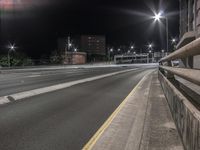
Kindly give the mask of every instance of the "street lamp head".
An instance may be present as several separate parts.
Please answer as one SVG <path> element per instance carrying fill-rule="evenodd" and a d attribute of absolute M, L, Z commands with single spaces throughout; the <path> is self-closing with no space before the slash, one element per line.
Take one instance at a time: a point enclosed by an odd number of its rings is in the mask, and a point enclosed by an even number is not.
<path fill-rule="evenodd" d="M 172 40 L 172 43 L 175 43 L 176 41 L 176 39 L 174 37 Z"/>
<path fill-rule="evenodd" d="M 131 49 L 134 49 L 134 46 L 131 46 Z"/>
<path fill-rule="evenodd" d="M 155 21 L 160 21 L 161 18 L 165 18 L 163 15 L 163 11 L 158 12 L 160 13 L 154 13 L 153 19 L 154 17 Z"/>
<path fill-rule="evenodd" d="M 113 52 L 113 49 L 111 47 L 110 52 Z"/>
<path fill-rule="evenodd" d="M 118 52 L 122 50 L 120 49 L 118 49 Z"/>
<path fill-rule="evenodd" d="M 15 44 L 9 44 L 8 47 L 9 51 L 15 51 L 15 48 L 16 50 Z"/>
<path fill-rule="evenodd" d="M 75 48 L 74 51 L 77 52 L 77 48 Z"/>
<path fill-rule="evenodd" d="M 153 44 L 149 44 L 148 47 L 148 48 L 152 48 L 153 46 Z"/>
<path fill-rule="evenodd" d="M 153 18 L 157 21 L 159 21 L 161 17 L 161 13 L 157 13 L 159 14 L 155 14 Z"/>

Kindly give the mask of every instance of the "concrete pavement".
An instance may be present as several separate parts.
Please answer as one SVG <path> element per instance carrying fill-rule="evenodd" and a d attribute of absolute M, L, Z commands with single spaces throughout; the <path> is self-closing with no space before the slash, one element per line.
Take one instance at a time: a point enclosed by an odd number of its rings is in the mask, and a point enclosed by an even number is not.
<path fill-rule="evenodd" d="M 84 147 L 85 150 L 91 150 L 89 149 L 98 150 L 152 150 L 182 150 L 184 149 L 177 130 L 171 115 L 168 105 L 157 77 L 157 72 L 154 72 L 154 74 L 145 77 L 140 83 L 130 94 L 124 101 L 122 108 L 113 116 L 108 119 L 100 129 L 90 140 Z"/>

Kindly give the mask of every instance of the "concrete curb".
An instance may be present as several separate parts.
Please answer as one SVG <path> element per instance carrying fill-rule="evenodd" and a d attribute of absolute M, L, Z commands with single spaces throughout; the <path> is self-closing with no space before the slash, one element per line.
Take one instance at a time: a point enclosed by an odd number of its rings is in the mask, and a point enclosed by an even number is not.
<path fill-rule="evenodd" d="M 27 98 L 38 95 L 59 90 L 73 86 L 79 84 L 96 80 L 112 76 L 119 74 L 128 72 L 133 71 L 138 69 L 128 69 L 130 70 L 125 70 L 112 73 L 102 75 L 88 78 L 83 79 L 75 81 L 73 81 L 65 83 L 55 85 L 47 87 L 36 89 L 28 91 L 18 93 L 5 96 L 1 97 L 0 98 L 0 105 L 8 103 L 19 100 L 26 98 Z"/>

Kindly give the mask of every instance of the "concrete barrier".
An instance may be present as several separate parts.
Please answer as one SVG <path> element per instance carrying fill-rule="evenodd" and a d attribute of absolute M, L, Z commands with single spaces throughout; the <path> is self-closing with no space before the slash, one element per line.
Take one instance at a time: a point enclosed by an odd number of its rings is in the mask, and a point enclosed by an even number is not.
<path fill-rule="evenodd" d="M 172 115 L 175 122 L 180 135 L 186 150 L 200 150 L 200 111 L 195 107 L 191 103 L 169 80 L 160 72 L 159 73 L 159 79 L 164 92 L 168 102 L 169 106 L 171 110 Z"/>

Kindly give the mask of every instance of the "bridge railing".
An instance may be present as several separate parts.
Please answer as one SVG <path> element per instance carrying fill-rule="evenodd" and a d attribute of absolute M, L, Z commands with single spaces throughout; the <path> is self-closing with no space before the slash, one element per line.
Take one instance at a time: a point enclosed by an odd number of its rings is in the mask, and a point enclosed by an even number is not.
<path fill-rule="evenodd" d="M 199 138 L 200 132 L 200 108 L 199 104 L 200 98 L 197 97 L 197 104 L 192 102 L 192 96 L 191 98 L 192 89 L 190 92 L 186 91 L 183 92 L 179 85 L 183 86 L 181 83 L 177 82 L 176 78 L 179 77 L 184 79 L 194 84 L 198 87 L 200 86 L 200 70 L 192 68 L 181 68 L 174 64 L 173 62 L 178 59 L 183 59 L 195 56 L 200 54 L 200 38 L 179 49 L 174 52 L 163 58 L 159 62 L 159 79 L 164 92 L 168 102 L 170 109 L 178 130 L 182 139 L 184 146 L 186 150 L 200 150 L 200 142 Z M 199 96 L 200 93 L 196 93 Z"/>
<path fill-rule="evenodd" d="M 165 74 L 167 78 L 173 78 L 173 75 L 177 75 L 178 76 L 195 84 L 200 85 L 200 70 L 196 69 L 186 68 L 181 68 L 175 67 L 174 68 L 172 60 L 173 61 L 178 59 L 182 59 L 187 58 L 193 56 L 200 55 L 200 38 L 196 40 L 183 47 L 176 51 L 161 59 L 159 62 L 160 66 L 159 64 L 160 71 L 164 73 Z"/>

